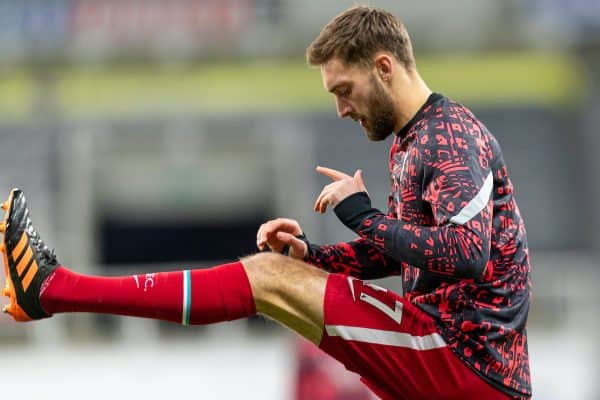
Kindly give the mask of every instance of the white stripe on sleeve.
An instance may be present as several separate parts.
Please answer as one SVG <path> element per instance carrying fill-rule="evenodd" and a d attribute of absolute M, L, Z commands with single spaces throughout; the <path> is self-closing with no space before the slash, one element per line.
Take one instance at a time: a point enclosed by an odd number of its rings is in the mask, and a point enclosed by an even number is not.
<path fill-rule="evenodd" d="M 458 214 L 450 218 L 450 222 L 459 225 L 463 225 L 469 221 L 478 214 L 486 207 L 493 189 L 493 177 L 492 172 L 490 172 L 479 192 Z"/>

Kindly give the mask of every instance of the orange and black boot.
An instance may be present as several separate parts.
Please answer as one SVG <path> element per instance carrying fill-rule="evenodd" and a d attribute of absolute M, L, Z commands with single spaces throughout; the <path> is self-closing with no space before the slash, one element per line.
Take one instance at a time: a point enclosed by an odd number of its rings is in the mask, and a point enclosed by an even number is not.
<path fill-rule="evenodd" d="M 5 212 L 4 220 L 0 225 L 0 230 L 4 235 L 0 248 L 2 252 L 6 278 L 6 283 L 2 290 L 2 295 L 9 297 L 9 304 L 4 307 L 3 311 L 9 314 L 17 321 L 29 321 L 45 318 L 51 316 L 42 309 L 40 302 L 40 290 L 45 280 L 59 265 L 54 254 L 44 243 L 34 228 L 31 221 L 23 192 L 18 189 L 13 189 L 10 194 L 8 200 L 1 205 Z"/>

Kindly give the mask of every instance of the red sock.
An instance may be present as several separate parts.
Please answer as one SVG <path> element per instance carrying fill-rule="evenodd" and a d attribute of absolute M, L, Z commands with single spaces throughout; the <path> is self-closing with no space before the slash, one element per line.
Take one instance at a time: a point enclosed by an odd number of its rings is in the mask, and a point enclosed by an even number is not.
<path fill-rule="evenodd" d="M 237 262 L 208 269 L 189 270 L 135 275 L 123 277 L 100 277 L 77 274 L 63 267 L 58 267 L 47 279 L 42 287 L 40 298 L 41 304 L 45 311 L 50 314 L 65 312 L 84 312 L 105 313 L 159 319 L 186 324 L 205 324 L 242 318 L 255 314 L 256 310 L 251 288 L 247 275 L 241 263 Z"/>

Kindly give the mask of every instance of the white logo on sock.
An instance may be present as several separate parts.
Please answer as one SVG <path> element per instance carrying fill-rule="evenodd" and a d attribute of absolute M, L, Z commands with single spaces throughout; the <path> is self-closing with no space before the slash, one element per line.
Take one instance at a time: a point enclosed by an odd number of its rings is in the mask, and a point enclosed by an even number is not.
<path fill-rule="evenodd" d="M 149 289 L 154 287 L 154 281 L 155 273 L 145 274 L 144 288 L 144 292 L 145 292 Z"/>

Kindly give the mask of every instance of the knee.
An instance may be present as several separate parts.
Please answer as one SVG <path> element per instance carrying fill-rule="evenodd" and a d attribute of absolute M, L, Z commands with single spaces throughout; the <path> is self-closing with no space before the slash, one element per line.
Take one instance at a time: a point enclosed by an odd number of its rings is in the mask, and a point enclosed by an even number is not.
<path fill-rule="evenodd" d="M 272 276 L 282 273 L 285 264 L 290 258 L 277 253 L 260 253 L 243 258 L 241 261 L 250 279 L 251 275 L 255 279 L 259 276 Z"/>
<path fill-rule="evenodd" d="M 253 290 L 263 292 L 272 295 L 288 296 L 288 292 L 293 284 L 300 284 L 301 288 L 308 281 L 318 280 L 323 283 L 326 279 L 327 273 L 312 266 L 304 262 L 276 253 L 260 253 L 240 260 L 244 267 Z"/>
<path fill-rule="evenodd" d="M 257 253 L 243 258 L 241 262 L 260 263 L 265 263 L 263 264 L 270 263 L 282 262 L 285 260 L 289 259 L 289 257 L 278 253 L 270 252 L 263 252 Z"/>
<path fill-rule="evenodd" d="M 289 257 L 274 253 L 260 253 L 240 259 L 245 270 L 250 283 L 257 306 L 259 310 L 263 308 L 265 302 L 270 303 L 276 302 L 280 296 L 282 285 L 285 281 L 284 273 L 286 260 L 288 261 Z"/>

